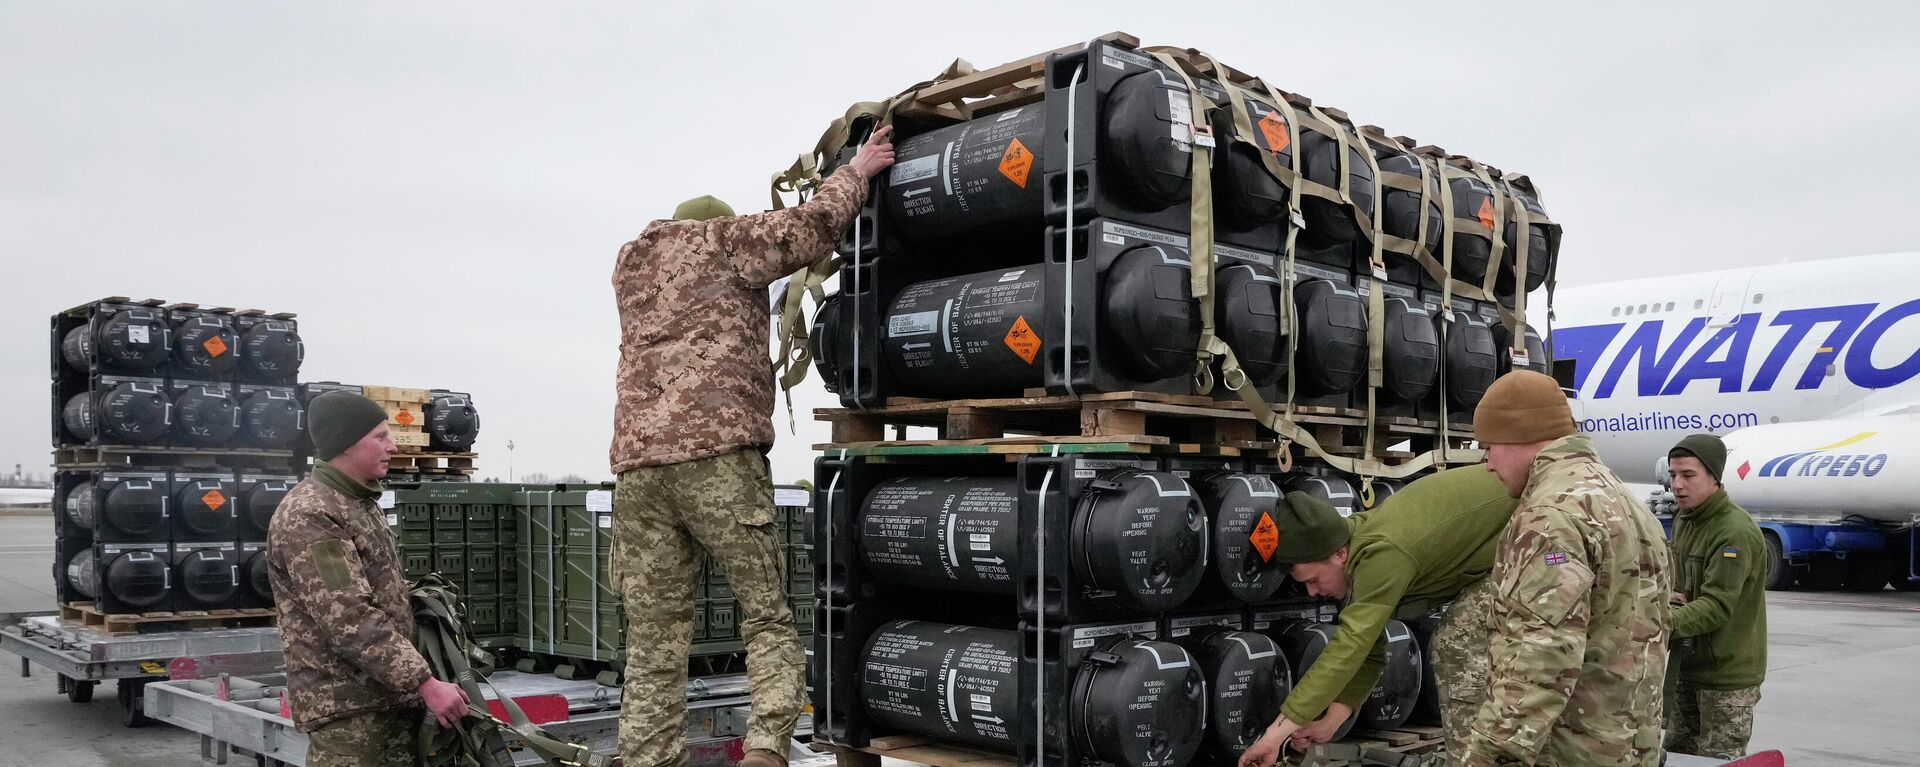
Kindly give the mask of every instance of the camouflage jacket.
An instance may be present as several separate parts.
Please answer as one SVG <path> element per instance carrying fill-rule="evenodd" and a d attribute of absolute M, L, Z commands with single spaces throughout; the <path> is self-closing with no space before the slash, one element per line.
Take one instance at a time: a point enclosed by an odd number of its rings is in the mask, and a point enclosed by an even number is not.
<path fill-rule="evenodd" d="M 1476 714 L 1463 765 L 1659 765 L 1663 685 L 1668 657 L 1670 562 L 1661 526 L 1614 473 L 1600 463 L 1589 438 L 1578 434 L 1550 443 L 1533 462 L 1528 482 L 1496 557 L 1491 577 L 1496 593 L 1487 700 Z"/>
<path fill-rule="evenodd" d="M 356 714 L 418 704 L 417 687 L 431 675 L 425 661 L 412 644 L 413 622 L 406 581 L 384 516 L 368 487 L 356 487 L 323 461 L 313 474 L 289 491 L 272 517 L 268 537 L 269 575 L 278 611 L 292 716 L 300 730 L 310 731 L 330 721 Z"/>
<path fill-rule="evenodd" d="M 614 474 L 638 467 L 672 464 L 723 454 L 744 446 L 766 446 L 774 441 L 772 414 L 774 395 L 769 349 L 770 314 L 767 285 L 829 254 L 862 205 L 868 190 L 864 179 L 850 167 L 842 167 L 805 203 L 786 210 L 701 221 L 656 221 L 620 250 L 613 278 L 622 331 L 616 386 L 617 398 L 610 462 Z"/>

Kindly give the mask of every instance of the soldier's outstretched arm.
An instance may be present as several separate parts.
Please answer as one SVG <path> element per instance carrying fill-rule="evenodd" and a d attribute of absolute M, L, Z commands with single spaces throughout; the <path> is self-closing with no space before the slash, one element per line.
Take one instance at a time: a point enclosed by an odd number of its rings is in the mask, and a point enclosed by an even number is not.
<path fill-rule="evenodd" d="M 1413 578 L 1413 562 L 1398 550 L 1382 547 L 1364 550 L 1351 566 L 1353 591 L 1349 604 L 1342 608 L 1335 636 L 1282 705 L 1282 715 L 1292 722 L 1303 724 L 1314 721 L 1336 699 L 1357 710 L 1371 691 L 1384 665 L 1384 630 Z"/>
<path fill-rule="evenodd" d="M 292 593 L 276 593 L 276 598 L 301 603 L 324 624 L 326 636 L 321 639 L 342 660 L 365 670 L 385 686 L 398 691 L 412 693 L 431 676 L 427 664 L 411 643 L 412 626 L 398 626 L 387 611 L 377 606 L 364 576 L 364 567 L 343 530 L 329 529 L 317 514 L 312 516 L 315 522 L 290 531 L 275 543 L 288 551 L 287 568 Z"/>
<path fill-rule="evenodd" d="M 1736 601 L 1756 560 L 1756 547 L 1753 542 L 1741 541 L 1730 535 L 1726 540 L 1716 541 L 1708 556 L 1699 592 L 1684 605 L 1674 609 L 1671 617 L 1672 635 L 1678 639 L 1710 633 L 1725 625 L 1731 616 L 1732 606 Z"/>
<path fill-rule="evenodd" d="M 824 257 L 833 249 L 864 203 L 871 180 L 894 161 L 894 150 L 890 139 L 892 128 L 886 125 L 873 132 L 851 163 L 837 170 L 809 201 L 788 209 L 714 220 L 713 235 L 736 271 L 751 287 L 763 287 Z"/>
<path fill-rule="evenodd" d="M 1488 697 L 1474 718 L 1463 765 L 1535 764 L 1549 732 L 1566 707 L 1583 666 L 1590 616 L 1589 597 L 1594 578 L 1584 541 L 1572 524 L 1553 512 L 1523 509 L 1508 529 L 1494 573 L 1496 591 L 1494 633 L 1491 640 Z"/>

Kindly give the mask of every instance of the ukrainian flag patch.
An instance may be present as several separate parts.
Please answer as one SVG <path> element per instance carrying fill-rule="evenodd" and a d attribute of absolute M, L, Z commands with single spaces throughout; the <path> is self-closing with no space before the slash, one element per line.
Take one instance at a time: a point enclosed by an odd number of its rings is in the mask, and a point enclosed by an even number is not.
<path fill-rule="evenodd" d="M 1739 550 L 1734 547 L 1724 547 L 1721 551 L 1721 556 L 1724 558 L 1738 558 L 1739 554 Z"/>

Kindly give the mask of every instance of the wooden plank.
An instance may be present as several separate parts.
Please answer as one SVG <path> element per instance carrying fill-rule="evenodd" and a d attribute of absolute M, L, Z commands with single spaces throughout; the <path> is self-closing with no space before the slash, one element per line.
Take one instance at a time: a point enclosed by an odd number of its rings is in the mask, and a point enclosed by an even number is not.
<path fill-rule="evenodd" d="M 916 735 L 892 735 L 872 738 L 869 743 L 869 749 L 873 751 L 884 751 L 926 744 L 934 742 L 932 738 Z"/>
<path fill-rule="evenodd" d="M 1077 51 L 1085 47 L 1085 43 L 1076 43 L 960 77 L 922 89 L 915 94 L 914 102 L 930 106 L 948 104 L 967 98 L 990 95 L 993 90 L 1042 74 L 1047 58 L 1052 55 Z M 1139 47 L 1138 37 L 1115 31 L 1095 39 L 1118 43 L 1129 47 Z"/>
<path fill-rule="evenodd" d="M 1006 425 L 1004 415 L 994 411 L 968 407 L 958 407 L 949 410 L 946 415 L 943 438 L 949 440 L 963 440 L 1004 436 Z"/>
<path fill-rule="evenodd" d="M 1134 435 L 1144 435 L 1146 431 L 1146 413 L 1136 410 L 1089 407 L 1082 409 L 1080 419 L 1082 437 L 1104 437 Z"/>

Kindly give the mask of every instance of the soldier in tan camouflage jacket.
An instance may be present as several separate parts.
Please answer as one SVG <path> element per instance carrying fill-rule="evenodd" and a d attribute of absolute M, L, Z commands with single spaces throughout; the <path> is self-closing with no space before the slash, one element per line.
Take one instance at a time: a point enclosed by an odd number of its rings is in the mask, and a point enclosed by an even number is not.
<path fill-rule="evenodd" d="M 464 692 L 456 685 L 431 678 L 426 662 L 412 644 L 414 627 L 405 580 L 383 512 L 377 507 L 378 479 L 386 474 L 388 459 L 395 451 L 382 407 L 356 393 L 332 392 L 315 399 L 308 411 L 316 461 L 312 474 L 293 488 L 281 502 L 269 525 L 269 577 L 276 598 L 292 717 L 309 738 L 308 767 L 381 767 L 414 764 L 423 703 L 443 727 L 450 726 L 468 707 Z"/>
<path fill-rule="evenodd" d="M 792 209 L 739 217 L 712 196 L 682 204 L 671 220 L 655 221 L 619 252 L 613 278 L 622 331 L 611 467 L 617 475 L 611 579 L 622 592 L 628 623 L 628 654 L 620 736 L 620 753 L 626 767 L 660 767 L 685 762 L 684 689 L 693 622 L 694 590 L 704 552 L 723 568 L 740 603 L 753 710 L 746 739 L 745 767 L 785 767 L 787 748 L 803 704 L 803 653 L 793 625 L 764 449 L 773 443 L 768 284 L 828 255 L 865 201 L 869 182 L 894 160 L 889 128 L 880 128 L 850 163 L 833 174 L 810 200 Z"/>
<path fill-rule="evenodd" d="M 1566 399 L 1553 378 L 1528 370 L 1503 375 L 1488 391 L 1475 413 L 1475 433 L 1488 450 L 1488 466 L 1520 501 L 1500 547 L 1490 579 L 1496 591 L 1487 696 L 1473 723 L 1466 751 L 1456 759 L 1462 765 L 1659 765 L 1662 695 L 1668 656 L 1668 596 L 1672 586 L 1668 551 L 1660 525 L 1617 476 L 1600 462 L 1588 437 L 1577 435 Z"/>

